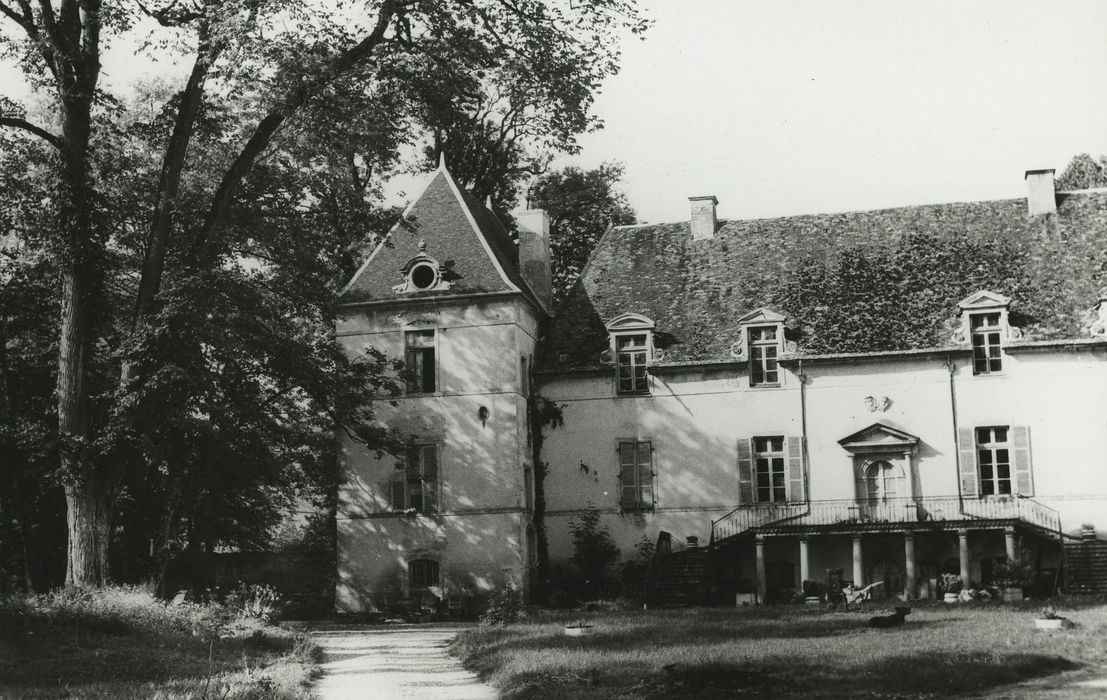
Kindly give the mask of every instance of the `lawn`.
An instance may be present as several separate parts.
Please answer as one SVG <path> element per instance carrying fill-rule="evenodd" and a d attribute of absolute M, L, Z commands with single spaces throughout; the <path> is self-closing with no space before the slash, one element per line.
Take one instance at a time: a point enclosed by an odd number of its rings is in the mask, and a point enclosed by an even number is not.
<path fill-rule="evenodd" d="M 500 690 L 506 700 L 553 698 L 715 698 L 742 695 L 805 698 L 873 697 L 934 698 L 960 693 L 981 693 L 1013 683 L 1083 667 L 1098 668 L 1107 663 L 1107 605 L 1057 610 L 1078 625 L 1062 632 L 1044 633 L 1033 629 L 1038 606 L 917 604 L 904 627 L 883 630 L 867 628 L 867 618 L 883 610 L 877 606 L 846 612 L 797 606 L 733 609 L 702 609 L 587 613 L 582 616 L 594 625 L 593 635 L 579 638 L 564 637 L 562 626 L 581 614 L 541 614 L 530 622 L 502 627 L 485 627 L 466 632 L 455 641 L 453 651 L 471 669 Z"/>
<path fill-rule="evenodd" d="M 89 593 L 68 592 L 0 600 L 0 698 L 88 698 L 182 700 L 188 698 L 280 699 L 310 698 L 308 685 L 317 666 L 318 649 L 305 638 L 255 620 L 236 619 L 232 612 L 218 605 L 167 605 L 137 588 L 115 588 Z"/>

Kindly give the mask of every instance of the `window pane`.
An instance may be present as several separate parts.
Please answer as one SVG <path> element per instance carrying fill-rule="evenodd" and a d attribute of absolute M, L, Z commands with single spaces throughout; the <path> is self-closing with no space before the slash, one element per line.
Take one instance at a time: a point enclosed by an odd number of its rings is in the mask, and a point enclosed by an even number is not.
<path fill-rule="evenodd" d="M 995 442 L 1006 443 L 1008 439 L 1008 427 L 997 427 L 993 429 L 994 433 L 994 438 Z"/>

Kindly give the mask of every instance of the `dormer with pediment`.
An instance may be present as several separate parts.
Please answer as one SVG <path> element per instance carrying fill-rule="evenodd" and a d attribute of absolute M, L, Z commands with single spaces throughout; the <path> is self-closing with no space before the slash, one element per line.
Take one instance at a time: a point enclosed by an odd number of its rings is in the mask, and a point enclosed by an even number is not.
<path fill-rule="evenodd" d="M 654 340 L 655 323 L 652 319 L 640 314 L 630 312 L 621 314 L 604 324 L 609 336 L 609 347 L 601 353 L 600 361 L 605 364 L 614 364 L 616 371 L 616 393 L 621 395 L 642 394 L 649 394 L 649 382 L 647 370 L 650 363 L 659 359 Z"/>
<path fill-rule="evenodd" d="M 973 357 L 973 375 L 997 375 L 1005 370 L 1004 346 L 1013 341 L 1021 340 L 1023 336 L 1021 330 L 1010 325 L 1009 318 L 1010 297 L 987 290 L 979 290 L 959 302 L 960 324 L 952 339 L 955 344 L 971 348 Z"/>
<path fill-rule="evenodd" d="M 785 316 L 764 307 L 741 316 L 737 321 L 738 331 L 738 339 L 731 347 L 731 355 L 740 361 L 749 363 L 751 387 L 772 387 L 781 385 L 781 371 L 778 365 L 779 358 L 786 353 L 795 351 L 795 344 L 785 340 Z"/>

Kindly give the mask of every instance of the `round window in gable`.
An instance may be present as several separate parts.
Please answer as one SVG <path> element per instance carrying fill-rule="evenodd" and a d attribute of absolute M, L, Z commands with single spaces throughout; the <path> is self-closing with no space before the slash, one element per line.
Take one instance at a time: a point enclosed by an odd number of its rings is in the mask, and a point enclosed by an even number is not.
<path fill-rule="evenodd" d="M 422 290 L 430 289 L 436 285 L 439 276 L 436 266 L 429 263 L 421 263 L 413 266 L 409 274 L 409 278 L 413 287 Z"/>

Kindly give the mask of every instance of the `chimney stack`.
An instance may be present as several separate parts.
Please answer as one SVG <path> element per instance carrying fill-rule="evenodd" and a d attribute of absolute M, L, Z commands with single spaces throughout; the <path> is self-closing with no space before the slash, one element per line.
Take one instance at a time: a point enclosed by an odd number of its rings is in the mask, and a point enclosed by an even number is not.
<path fill-rule="evenodd" d="M 718 202 L 715 196 L 697 196 L 689 198 L 691 210 L 691 230 L 693 240 L 708 240 L 713 239 L 716 228 L 716 206 Z"/>
<path fill-rule="evenodd" d="M 518 230 L 518 245 L 519 265 L 522 276 L 541 303 L 549 309 L 552 305 L 552 276 L 549 237 L 549 218 L 545 211 L 540 209 L 528 209 L 514 212 Z"/>
<path fill-rule="evenodd" d="M 1026 171 L 1024 177 L 1028 186 L 1028 212 L 1030 216 L 1035 216 L 1056 213 L 1056 200 L 1054 179 L 1055 169 L 1042 169 Z"/>

